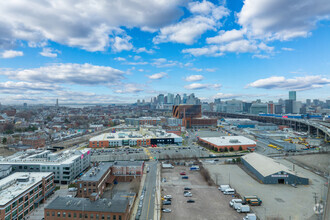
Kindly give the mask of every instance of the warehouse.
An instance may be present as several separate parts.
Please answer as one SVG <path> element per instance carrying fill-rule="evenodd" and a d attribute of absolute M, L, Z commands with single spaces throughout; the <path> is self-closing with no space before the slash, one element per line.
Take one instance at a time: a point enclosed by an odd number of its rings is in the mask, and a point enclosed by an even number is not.
<path fill-rule="evenodd" d="M 287 167 L 271 158 L 262 155 L 257 153 L 251 153 L 242 157 L 242 162 L 247 169 L 259 179 L 261 183 L 268 184 L 292 184 L 299 185 L 297 184 L 308 185 L 309 183 L 309 179 L 299 175 L 297 172 L 291 170 Z"/>
<path fill-rule="evenodd" d="M 206 147 L 216 151 L 225 151 L 225 149 L 232 151 L 245 150 L 253 150 L 256 146 L 256 142 L 243 136 L 223 136 L 219 137 L 199 137 L 198 139 L 200 144 Z"/>

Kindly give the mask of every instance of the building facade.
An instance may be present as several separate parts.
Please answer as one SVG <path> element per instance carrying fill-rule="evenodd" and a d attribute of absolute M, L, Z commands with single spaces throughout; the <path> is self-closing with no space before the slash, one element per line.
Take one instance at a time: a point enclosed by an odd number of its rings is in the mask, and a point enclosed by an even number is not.
<path fill-rule="evenodd" d="M 0 181 L 0 219 L 5 220 L 10 220 L 15 219 L 19 220 L 24 219 L 36 208 L 42 203 L 50 196 L 54 189 L 54 174 L 50 172 L 29 173 L 27 172 L 17 172 L 5 178 Z"/>

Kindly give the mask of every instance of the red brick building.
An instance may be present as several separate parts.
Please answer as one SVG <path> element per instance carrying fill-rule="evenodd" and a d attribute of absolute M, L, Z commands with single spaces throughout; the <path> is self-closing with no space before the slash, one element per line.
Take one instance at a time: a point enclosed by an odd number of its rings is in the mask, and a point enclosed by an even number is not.
<path fill-rule="evenodd" d="M 198 139 L 199 143 L 211 149 L 219 152 L 221 151 L 225 151 L 225 149 L 229 150 L 231 149 L 235 151 L 242 150 L 253 150 L 256 146 L 256 142 L 243 136 L 222 136 L 220 137 L 209 137 L 203 138 L 199 137 Z"/>

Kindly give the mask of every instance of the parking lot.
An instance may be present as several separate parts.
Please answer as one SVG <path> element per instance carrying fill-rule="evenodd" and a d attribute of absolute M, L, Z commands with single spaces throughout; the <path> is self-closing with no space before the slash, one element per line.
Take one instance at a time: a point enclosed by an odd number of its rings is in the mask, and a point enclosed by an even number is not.
<path fill-rule="evenodd" d="M 162 169 L 162 178 L 166 178 L 166 182 L 162 182 L 162 196 L 167 195 L 172 195 L 172 205 L 165 205 L 162 207 L 171 209 L 171 213 L 162 213 L 162 219 L 165 220 L 196 220 L 194 219 L 202 220 L 217 219 L 221 220 L 236 219 L 242 219 L 245 214 L 239 214 L 228 205 L 232 197 L 228 195 L 224 195 L 218 190 L 216 186 L 208 186 L 201 175 L 199 171 L 190 171 L 189 167 L 181 166 L 175 166 L 175 169 Z M 183 195 L 184 187 L 191 187 L 192 197 L 184 197 Z M 189 179 L 182 179 L 180 175 L 181 171 L 185 171 Z M 196 202 L 194 203 L 186 203 L 190 198 Z"/>
<path fill-rule="evenodd" d="M 326 187 L 324 185 L 325 179 L 309 171 L 297 166 L 295 169 L 310 180 L 310 185 L 298 185 L 296 189 L 292 185 L 270 184 L 262 184 L 255 180 L 237 165 L 230 165 L 205 163 L 205 167 L 210 171 L 212 179 L 218 178 L 219 184 L 230 184 L 241 196 L 256 195 L 262 200 L 262 205 L 252 207 L 252 209 L 260 219 L 270 219 L 274 218 L 286 220 L 315 219 L 315 216 L 313 211 L 314 203 L 314 192 L 317 194 L 318 198 L 325 194 Z M 289 167 L 292 167 L 292 163 L 280 158 L 279 162 Z"/>
<path fill-rule="evenodd" d="M 188 146 L 167 145 L 151 148 L 153 147 L 142 148 L 144 147 L 136 148 L 117 148 L 95 149 L 92 150 L 92 161 L 105 161 L 126 160 L 134 159 L 137 160 L 147 160 L 151 157 L 157 159 L 167 159 L 171 158 L 173 159 L 182 158 L 209 157 L 209 151 L 203 148 L 192 144 Z M 150 157 L 146 152 L 146 148 L 150 154 Z"/>

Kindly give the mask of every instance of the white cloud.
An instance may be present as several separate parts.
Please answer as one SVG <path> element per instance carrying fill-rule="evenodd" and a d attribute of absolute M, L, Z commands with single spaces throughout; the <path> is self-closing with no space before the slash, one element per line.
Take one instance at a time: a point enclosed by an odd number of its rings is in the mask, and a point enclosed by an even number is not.
<path fill-rule="evenodd" d="M 0 82 L 0 89 L 2 94 L 5 93 L 11 93 L 15 94 L 20 93 L 25 93 L 29 91 L 44 91 L 42 92 L 52 91 L 60 89 L 58 86 L 46 83 L 32 82 L 34 83 L 28 82 L 20 82 L 9 81 L 5 82 Z"/>
<path fill-rule="evenodd" d="M 208 46 L 200 48 L 192 48 L 184 49 L 183 48 L 182 53 L 187 53 L 197 57 L 198 56 L 222 56 L 225 54 L 221 52 L 219 46 L 213 45 L 210 46 Z"/>
<path fill-rule="evenodd" d="M 234 41 L 227 44 L 223 45 L 220 46 L 220 51 L 223 52 L 233 52 L 240 53 L 253 52 L 257 50 L 259 48 L 255 45 L 253 43 L 252 45 L 250 41 L 246 40 L 237 40 L 239 41 Z"/>
<path fill-rule="evenodd" d="M 204 68 L 206 69 L 200 68 L 191 68 L 190 70 L 198 72 L 206 71 L 207 72 L 214 72 L 217 70 L 214 68 Z"/>
<path fill-rule="evenodd" d="M 13 58 L 15 57 L 22 56 L 24 55 L 22 51 L 8 50 L 6 50 L 0 54 L 0 57 L 3 58 Z"/>
<path fill-rule="evenodd" d="M 202 34 L 209 30 L 215 30 L 220 25 L 219 20 L 224 17 L 229 15 L 229 10 L 222 6 L 217 6 L 210 2 L 205 0 L 201 2 L 193 2 L 189 4 L 188 8 L 193 15 L 175 24 L 169 25 L 164 27 L 160 29 L 159 35 L 154 38 L 153 42 L 157 44 L 166 42 L 170 42 L 181 43 L 190 45 L 200 38 Z"/>
<path fill-rule="evenodd" d="M 56 84 L 61 83 L 77 84 L 86 85 L 93 85 L 100 84 L 109 85 L 118 83 L 123 77 L 124 73 L 123 71 L 106 66 L 99 66 L 88 64 L 73 64 L 71 63 L 63 64 L 54 64 L 37 68 L 29 69 L 20 69 L 16 70 L 0 69 L 0 74 L 7 75 L 9 78 L 19 80 L 31 82 L 54 83 Z"/>
<path fill-rule="evenodd" d="M 224 93 L 217 93 L 217 94 L 213 96 L 213 99 L 217 98 L 226 99 L 232 99 L 244 96 L 245 95 L 240 94 Z"/>
<path fill-rule="evenodd" d="M 159 68 L 164 67 L 180 66 L 182 66 L 182 64 L 180 62 L 171 60 L 167 60 L 166 58 L 156 58 L 158 59 L 153 59 L 153 62 L 151 64 Z"/>
<path fill-rule="evenodd" d="M 288 40 L 297 37 L 306 37 L 315 26 L 318 21 L 329 17 L 330 11 L 330 5 L 328 0 L 309 0 L 289 2 L 286 0 L 270 0 L 266 1 L 262 0 L 245 0 L 240 13 L 238 13 L 238 23 L 253 37 L 262 39 L 277 40 Z"/>
<path fill-rule="evenodd" d="M 119 93 L 123 94 L 130 93 L 137 93 L 143 91 L 143 89 L 141 89 L 139 85 L 135 84 L 126 84 L 122 86 L 120 87 L 122 88 L 115 90 L 115 93 Z"/>
<path fill-rule="evenodd" d="M 207 84 L 197 83 L 194 83 L 184 86 L 184 88 L 191 90 L 209 89 L 213 88 L 214 89 L 220 89 L 221 87 L 221 85 L 219 84 Z"/>
<path fill-rule="evenodd" d="M 114 60 L 119 61 L 126 61 L 126 58 L 121 57 L 117 57 L 115 58 L 114 59 Z"/>
<path fill-rule="evenodd" d="M 40 55 L 47 57 L 49 57 L 53 58 L 57 57 L 57 55 L 58 51 L 56 50 L 55 52 L 53 49 L 49 48 L 43 48 L 42 52 L 40 52 Z"/>
<path fill-rule="evenodd" d="M 201 75 L 191 75 L 187 77 L 186 76 L 185 81 L 191 82 L 194 81 L 200 81 L 205 78 Z"/>
<path fill-rule="evenodd" d="M 139 56 L 134 56 L 133 59 L 135 60 L 139 60 L 143 57 Z"/>
<path fill-rule="evenodd" d="M 161 73 L 151 74 L 153 75 L 148 75 L 146 76 L 150 79 L 161 79 L 168 76 L 168 74 L 164 72 L 159 72 Z"/>
<path fill-rule="evenodd" d="M 155 52 L 155 51 L 151 49 L 149 50 L 144 47 L 140 48 L 139 48 L 134 51 L 137 53 L 144 53 L 142 52 L 146 53 L 151 54 Z"/>
<path fill-rule="evenodd" d="M 243 38 L 243 32 L 242 30 L 238 30 L 234 29 L 232 30 L 226 31 L 222 30 L 220 31 L 218 36 L 207 38 L 206 41 L 209 44 L 216 44 L 228 42 L 239 40 Z"/>
<path fill-rule="evenodd" d="M 284 51 L 294 51 L 294 49 L 292 48 L 282 47 L 281 49 Z"/>
<path fill-rule="evenodd" d="M 38 45 L 39 42 L 43 42 L 48 40 L 74 47 L 78 47 L 90 51 L 105 51 L 109 45 L 110 38 L 117 36 L 118 32 L 123 32 L 118 27 L 156 29 L 168 25 L 177 20 L 183 15 L 182 7 L 184 2 L 183 0 L 178 0 L 156 1 L 152 0 L 136 1 L 132 0 L 110 1 L 100 1 L 96 4 L 94 0 L 83 0 L 79 1 L 63 0 L 57 0 L 55 4 L 53 0 L 38 0 L 34 1 L 24 0 L 18 1 L 0 1 L 0 19 L 1 23 L 0 44 L 1 48 L 15 44 L 15 40 L 24 40 L 29 42 L 29 45 Z"/>
<path fill-rule="evenodd" d="M 266 59 L 270 58 L 270 56 L 269 55 L 261 54 L 255 54 L 251 57 L 255 58 Z"/>
<path fill-rule="evenodd" d="M 268 89 L 279 89 L 290 90 L 288 89 L 297 90 L 306 90 L 318 88 L 321 88 L 326 85 L 330 84 L 330 79 L 326 78 L 317 75 L 315 76 L 296 77 L 294 78 L 288 79 L 282 76 L 275 76 L 263 79 L 260 79 L 247 85 L 247 87 L 259 88 Z"/>
<path fill-rule="evenodd" d="M 120 52 L 124 50 L 128 51 L 133 49 L 133 45 L 129 42 L 131 39 L 131 37 L 130 36 L 120 37 L 116 36 L 113 40 L 111 46 L 114 52 Z"/>

